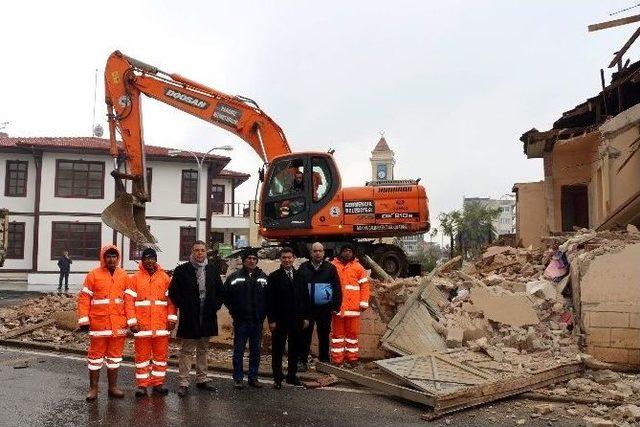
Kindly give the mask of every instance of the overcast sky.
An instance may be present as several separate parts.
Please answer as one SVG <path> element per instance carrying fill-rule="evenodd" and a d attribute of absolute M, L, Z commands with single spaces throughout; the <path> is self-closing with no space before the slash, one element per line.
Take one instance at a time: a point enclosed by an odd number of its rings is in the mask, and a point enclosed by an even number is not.
<path fill-rule="evenodd" d="M 630 25 L 588 34 L 586 25 L 639 12 L 640 8 L 610 18 L 609 13 L 634 5 L 635 1 L 417 1 L 146 1 L 0 1 L 0 123 L 7 121 L 9 136 L 91 136 L 95 69 L 99 69 L 97 123 L 106 126 L 102 76 L 107 56 L 116 49 L 170 72 L 175 72 L 225 92 L 251 97 L 282 126 L 294 151 L 335 149 L 344 184 L 353 187 L 370 179 L 370 153 L 384 130 L 388 143 L 397 155 L 396 178 L 421 178 L 429 195 L 433 222 L 439 212 L 461 207 L 463 195 L 499 197 L 510 192 L 514 182 L 542 180 L 542 162 L 525 158 L 519 136 L 532 127 L 546 131 L 563 112 L 599 92 L 599 72 L 638 26 Z M 239 187 L 237 200 L 246 201 L 254 195 L 259 158 L 243 141 L 229 133 L 155 101 L 144 102 L 145 141 L 149 144 L 205 151 L 214 146 L 232 144 L 235 148 L 228 168 L 253 174 L 251 180 Z M 638 48 L 630 49 L 631 59 L 636 60 Z"/>

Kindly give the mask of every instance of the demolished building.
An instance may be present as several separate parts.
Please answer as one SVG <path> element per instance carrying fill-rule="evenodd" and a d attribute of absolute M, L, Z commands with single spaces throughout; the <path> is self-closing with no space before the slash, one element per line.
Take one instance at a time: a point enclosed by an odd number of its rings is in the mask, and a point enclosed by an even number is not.
<path fill-rule="evenodd" d="M 573 231 L 574 227 L 603 230 L 631 223 L 640 225 L 640 155 L 636 155 L 640 147 L 640 62 L 636 62 L 612 74 L 611 83 L 598 94 L 572 109 L 564 112 L 548 131 L 539 131 L 534 128 L 524 133 L 521 138 L 525 155 L 530 159 L 542 158 L 544 167 L 544 180 L 539 182 L 514 184 L 513 190 L 517 195 L 516 210 L 521 213 L 516 222 L 516 237 L 522 246 L 527 247 L 531 245 L 541 247 L 541 238 L 551 233 Z M 542 217 L 521 217 L 532 210 L 545 213 Z"/>

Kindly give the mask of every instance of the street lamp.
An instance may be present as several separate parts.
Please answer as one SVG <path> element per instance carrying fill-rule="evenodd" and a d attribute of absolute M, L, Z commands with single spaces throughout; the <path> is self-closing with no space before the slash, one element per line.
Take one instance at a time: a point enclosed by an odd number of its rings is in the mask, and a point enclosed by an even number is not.
<path fill-rule="evenodd" d="M 196 161 L 198 168 L 197 173 L 196 216 L 196 235 L 195 239 L 200 241 L 200 214 L 201 196 L 200 198 L 201 190 L 201 180 L 202 166 L 207 157 L 211 152 L 216 150 L 225 151 L 232 151 L 233 147 L 229 145 L 222 145 L 224 146 L 214 147 L 209 150 L 200 157 L 195 153 L 191 151 L 187 150 L 168 150 L 168 155 L 174 157 L 184 152 L 192 155 Z"/>

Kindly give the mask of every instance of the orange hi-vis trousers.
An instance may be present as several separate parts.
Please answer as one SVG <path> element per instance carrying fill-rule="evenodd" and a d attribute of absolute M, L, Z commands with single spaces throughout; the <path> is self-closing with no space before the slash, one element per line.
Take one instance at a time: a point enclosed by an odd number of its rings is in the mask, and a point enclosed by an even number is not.
<path fill-rule="evenodd" d="M 358 341 L 360 326 L 360 317 L 356 316 L 341 316 L 333 315 L 332 326 L 331 352 L 331 360 L 333 364 L 340 364 L 346 361 L 351 362 L 358 361 L 359 355 Z"/>
<path fill-rule="evenodd" d="M 91 336 L 87 357 L 89 370 L 100 370 L 104 363 L 108 369 L 116 369 L 120 367 L 125 343 L 125 336 L 113 336 L 101 337 Z"/>
<path fill-rule="evenodd" d="M 135 354 L 136 382 L 138 387 L 143 387 L 158 386 L 164 383 L 167 367 L 168 352 L 169 336 L 146 336 L 135 338 Z"/>

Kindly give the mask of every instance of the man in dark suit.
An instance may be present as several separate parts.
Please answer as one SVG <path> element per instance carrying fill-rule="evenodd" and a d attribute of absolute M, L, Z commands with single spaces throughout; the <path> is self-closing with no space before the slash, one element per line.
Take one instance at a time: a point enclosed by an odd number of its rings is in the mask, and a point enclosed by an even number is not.
<path fill-rule="evenodd" d="M 207 379 L 207 359 L 210 337 L 218 335 L 217 312 L 222 304 L 222 297 L 223 287 L 219 272 L 215 266 L 207 263 L 206 244 L 202 241 L 196 241 L 193 245 L 190 260 L 180 265 L 174 270 L 169 289 L 169 296 L 179 311 L 179 319 L 177 337 L 181 339 L 181 345 L 179 353 L 179 374 L 180 380 L 178 395 L 182 397 L 188 395 L 189 374 L 192 365 L 194 350 L 196 354 L 196 388 L 212 391 L 216 390 Z"/>
<path fill-rule="evenodd" d="M 295 254 L 291 248 L 285 247 L 280 252 L 281 267 L 269 275 L 267 291 L 267 316 L 272 337 L 272 367 L 275 389 L 281 389 L 284 377 L 282 369 L 282 360 L 286 343 L 288 340 L 288 354 L 287 383 L 300 386 L 300 382 L 296 376 L 302 336 L 302 331 L 308 327 L 311 319 L 310 300 L 305 284 L 301 281 L 298 273 L 293 266 L 295 259 Z"/>
<path fill-rule="evenodd" d="M 332 313 L 339 313 L 342 301 L 340 280 L 336 267 L 325 259 L 324 247 L 321 243 L 317 242 L 311 246 L 311 259 L 300 266 L 298 272 L 302 282 L 307 288 L 311 306 L 312 319 L 308 328 L 304 331 L 300 357 L 299 371 L 304 373 L 307 369 L 307 364 L 314 327 L 317 326 L 318 348 L 318 359 L 322 362 L 329 363 L 329 339 L 331 328 Z"/>

